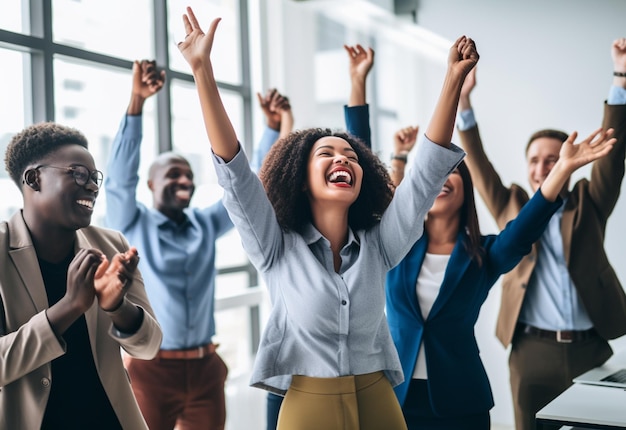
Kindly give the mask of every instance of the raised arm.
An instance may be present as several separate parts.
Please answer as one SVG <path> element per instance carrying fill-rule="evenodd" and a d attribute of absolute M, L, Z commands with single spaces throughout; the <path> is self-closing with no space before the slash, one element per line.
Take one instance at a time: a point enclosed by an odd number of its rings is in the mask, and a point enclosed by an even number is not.
<path fill-rule="evenodd" d="M 479 57 L 473 40 L 464 36 L 460 36 L 456 41 L 449 51 L 448 63 L 448 67 L 441 92 L 425 134 L 433 142 L 445 147 L 450 147 L 461 89 L 465 78 L 478 61 Z"/>
<path fill-rule="evenodd" d="M 366 79 L 374 63 L 374 52 L 372 48 L 364 48 L 358 44 L 353 46 L 343 45 L 349 57 L 349 70 L 351 85 L 351 90 L 348 105 L 348 107 L 366 105 Z"/>
<path fill-rule="evenodd" d="M 390 174 L 393 183 L 396 187 L 400 184 L 404 177 L 406 164 L 407 164 L 409 154 L 416 142 L 419 130 L 419 126 L 407 126 L 397 131 L 394 135 L 394 152 L 391 159 L 390 164 L 391 169 Z"/>
<path fill-rule="evenodd" d="M 145 101 L 152 96 L 161 90 L 165 82 L 165 70 L 158 71 L 155 60 L 135 60 L 132 68 L 133 79 L 131 96 L 127 110 L 127 115 L 141 115 Z"/>
<path fill-rule="evenodd" d="M 625 172 L 626 144 L 626 38 L 620 38 L 613 41 L 611 45 L 611 55 L 613 62 L 613 77 L 609 97 L 604 105 L 604 115 L 602 127 L 605 129 L 614 128 L 613 135 L 617 140 L 610 155 L 599 160 L 592 166 L 588 192 L 600 212 L 606 217 L 611 214 L 618 200 Z"/>
<path fill-rule="evenodd" d="M 255 149 L 251 163 L 251 167 L 255 172 L 259 172 L 262 162 L 274 143 L 278 140 L 288 135 L 293 129 L 293 125 L 294 121 L 291 106 L 288 98 L 280 93 L 275 89 L 269 89 L 264 96 L 257 92 L 258 103 L 266 119 L 266 128 L 261 139 Z"/>
<path fill-rule="evenodd" d="M 607 155 L 611 150 L 617 139 L 611 137 L 613 133 L 613 129 L 606 130 L 598 129 L 581 142 L 575 145 L 574 142 L 577 137 L 577 132 L 573 132 L 563 144 L 561 148 L 558 160 L 544 181 L 540 188 L 542 195 L 549 201 L 555 201 L 557 197 L 573 172 L 579 168 L 598 159 Z"/>
<path fill-rule="evenodd" d="M 371 140 L 371 131 L 369 119 L 369 108 L 366 97 L 366 83 L 367 77 L 374 64 L 374 52 L 371 48 L 365 49 L 360 45 L 348 46 L 350 45 L 343 45 L 349 60 L 349 69 L 348 67 L 351 88 L 348 103 L 344 108 L 344 116 L 347 132 L 352 135 L 359 138 L 370 148 L 372 147 Z"/>
<path fill-rule="evenodd" d="M 123 231 L 135 220 L 140 205 L 136 199 L 136 190 L 139 178 L 138 173 L 140 162 L 140 148 L 142 141 L 142 114 L 144 105 L 147 99 L 160 91 L 165 82 L 165 72 L 157 70 L 156 61 L 142 60 L 133 62 L 131 93 L 127 108 L 114 139 L 107 164 L 107 173 L 104 185 L 107 194 L 106 221 L 108 227 Z"/>
<path fill-rule="evenodd" d="M 212 21 L 206 34 L 202 30 L 191 8 L 187 7 L 187 13 L 183 15 L 183 21 L 186 34 L 184 41 L 178 43 L 178 47 L 191 68 L 199 95 L 200 103 L 207 135 L 214 153 L 228 163 L 236 156 L 240 149 L 236 134 L 222 102 L 214 74 L 210 56 L 214 38 L 219 22 L 222 18 L 217 18 Z"/>

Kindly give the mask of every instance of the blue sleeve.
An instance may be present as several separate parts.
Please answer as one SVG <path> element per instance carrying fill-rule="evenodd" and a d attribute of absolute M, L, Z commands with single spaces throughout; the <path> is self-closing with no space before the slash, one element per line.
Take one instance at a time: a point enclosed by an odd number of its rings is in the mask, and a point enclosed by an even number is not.
<path fill-rule="evenodd" d="M 344 104 L 344 115 L 347 133 L 361 139 L 370 149 L 372 148 L 371 139 L 371 132 L 369 118 L 369 105 L 365 104 L 365 105 L 354 106 L 350 107 Z"/>
<path fill-rule="evenodd" d="M 136 189 L 139 180 L 138 171 L 140 159 L 140 149 L 142 137 L 142 115 L 125 115 L 122 119 L 121 123 L 112 145 L 107 165 L 107 172 L 104 187 L 106 195 L 106 223 L 108 227 L 118 230 L 123 231 L 133 222 L 140 211 L 136 199 Z"/>
<path fill-rule="evenodd" d="M 457 128 L 461 131 L 465 131 L 477 125 L 474 113 L 472 109 L 467 109 L 462 111 L 458 112 L 457 117 Z"/>
<path fill-rule="evenodd" d="M 501 274 L 510 271 L 518 264 L 521 259 L 531 251 L 532 244 L 540 238 L 552 217 L 564 201 L 559 197 L 553 202 L 546 201 L 539 189 L 533 196 L 522 208 L 516 217 L 507 223 L 504 229 L 496 236 L 495 241 L 488 251 L 488 257 L 492 264 Z"/>
<path fill-rule="evenodd" d="M 626 104 L 626 89 L 621 87 L 615 86 L 611 86 L 608 98 L 607 100 L 607 104 L 612 105 L 622 105 Z"/>
<path fill-rule="evenodd" d="M 278 139 L 279 135 L 279 131 L 278 131 L 266 126 L 260 141 L 259 142 L 253 153 L 253 157 L 251 163 L 251 168 L 254 172 L 258 174 L 264 159 L 271 147 Z"/>

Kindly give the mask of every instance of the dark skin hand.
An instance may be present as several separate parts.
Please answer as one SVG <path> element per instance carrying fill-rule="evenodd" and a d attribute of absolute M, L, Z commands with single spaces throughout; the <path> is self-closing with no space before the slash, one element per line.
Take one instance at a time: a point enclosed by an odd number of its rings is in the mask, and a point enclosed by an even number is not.
<path fill-rule="evenodd" d="M 136 248 L 132 248 L 125 253 L 115 255 L 110 263 L 104 255 L 97 249 L 80 249 L 68 267 L 66 294 L 61 300 L 47 310 L 46 314 L 51 325 L 56 334 L 60 336 L 82 315 L 92 306 L 94 298 L 98 297 L 100 307 L 105 311 L 112 310 L 117 306 L 120 312 L 110 316 L 114 324 L 122 332 L 133 333 L 141 323 L 143 316 L 142 311 L 130 303 L 126 306 L 123 299 L 132 281 L 132 276 L 137 266 L 139 259 Z"/>

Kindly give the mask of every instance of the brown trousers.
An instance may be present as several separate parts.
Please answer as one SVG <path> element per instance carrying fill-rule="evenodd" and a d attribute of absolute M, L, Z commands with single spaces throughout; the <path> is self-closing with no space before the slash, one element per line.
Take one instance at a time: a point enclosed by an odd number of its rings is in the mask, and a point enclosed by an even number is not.
<path fill-rule="evenodd" d="M 392 430 L 407 430 L 406 424 L 399 404 L 390 383 L 381 371 L 370 374 L 332 378 L 314 378 L 303 376 L 294 376 L 282 404 L 278 419 L 277 430 L 377 430 L 381 429 Z"/>
<path fill-rule="evenodd" d="M 572 385 L 572 379 L 593 368 L 601 365 L 612 355 L 612 351 L 607 341 L 597 335 L 587 340 L 569 343 L 560 343 L 555 340 L 536 337 L 530 334 L 515 334 L 509 359 L 510 381 L 514 406 L 516 430 L 536 430 L 536 413 L 565 390 Z"/>
<path fill-rule="evenodd" d="M 216 352 L 199 359 L 165 359 L 157 358 L 148 361 L 136 359 L 126 356 L 124 360 L 131 382 L 132 388 L 146 422 L 151 430 L 172 430 L 176 426 L 176 430 L 223 430 L 225 425 L 226 412 L 224 386 L 228 371 L 226 365 Z"/>

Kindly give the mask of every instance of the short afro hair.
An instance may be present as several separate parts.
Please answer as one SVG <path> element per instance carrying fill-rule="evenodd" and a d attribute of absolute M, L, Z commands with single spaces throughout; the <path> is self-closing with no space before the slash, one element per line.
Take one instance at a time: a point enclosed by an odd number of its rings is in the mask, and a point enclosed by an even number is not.
<path fill-rule="evenodd" d="M 30 165 L 37 162 L 64 145 L 76 144 L 88 149 L 88 142 L 85 136 L 78 130 L 52 122 L 42 122 L 30 126 L 21 131 L 12 138 L 7 147 L 5 155 L 5 169 L 16 184 L 21 189 L 22 176 L 26 168 Z"/>

